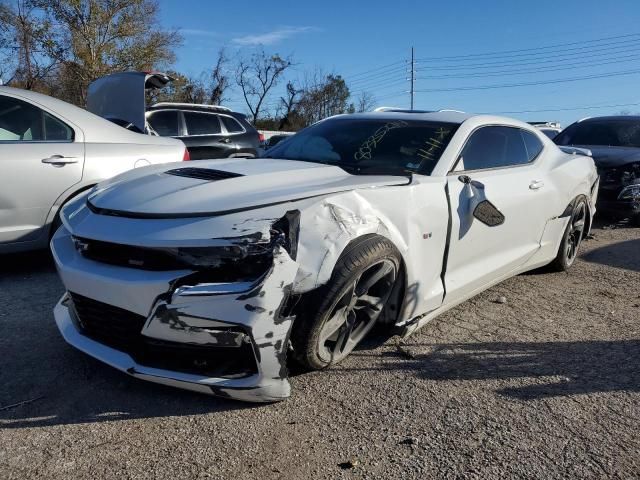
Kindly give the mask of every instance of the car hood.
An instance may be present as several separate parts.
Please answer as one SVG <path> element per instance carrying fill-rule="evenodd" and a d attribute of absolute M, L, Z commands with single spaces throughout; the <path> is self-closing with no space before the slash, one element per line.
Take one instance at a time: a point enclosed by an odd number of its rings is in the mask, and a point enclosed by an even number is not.
<path fill-rule="evenodd" d="M 334 193 L 356 189 L 408 184 L 410 179 L 400 176 L 378 176 L 352 175 L 338 167 L 307 162 L 275 159 L 231 159 L 220 160 L 174 163 L 135 169 L 98 185 L 88 198 L 89 208 L 99 213 L 141 218 L 170 218 L 221 215 Z"/>
<path fill-rule="evenodd" d="M 618 167 L 626 164 L 640 161 L 640 148 L 630 147 L 601 146 L 581 145 L 571 145 L 574 147 L 585 148 L 591 151 L 595 164 L 599 169 L 604 168 Z"/>

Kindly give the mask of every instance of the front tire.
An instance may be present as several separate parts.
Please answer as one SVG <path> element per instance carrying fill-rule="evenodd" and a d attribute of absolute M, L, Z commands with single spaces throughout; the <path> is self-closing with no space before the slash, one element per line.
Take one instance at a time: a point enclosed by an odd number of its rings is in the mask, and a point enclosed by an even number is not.
<path fill-rule="evenodd" d="M 379 236 L 369 236 L 347 249 L 338 260 L 330 281 L 327 285 L 315 292 L 305 305 L 304 312 L 294 324 L 291 339 L 295 360 L 306 369 L 315 370 L 324 368 L 342 361 L 373 328 L 391 294 L 400 270 L 401 258 L 399 252 L 391 242 Z"/>
<path fill-rule="evenodd" d="M 551 269 L 555 271 L 567 271 L 574 262 L 577 256 L 580 245 L 585 234 L 585 230 L 587 222 L 588 208 L 584 197 L 578 197 L 574 205 L 562 238 L 556 257 L 550 265 Z"/>

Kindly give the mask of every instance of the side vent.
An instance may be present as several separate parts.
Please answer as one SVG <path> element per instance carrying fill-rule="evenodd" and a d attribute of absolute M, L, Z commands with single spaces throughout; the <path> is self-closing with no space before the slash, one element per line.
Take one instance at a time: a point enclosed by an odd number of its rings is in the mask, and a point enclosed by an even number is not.
<path fill-rule="evenodd" d="M 163 173 L 171 175 L 182 177 L 200 179 L 200 180 L 215 181 L 239 177 L 243 176 L 243 175 L 231 172 L 205 168 L 187 167 L 170 170 Z"/>

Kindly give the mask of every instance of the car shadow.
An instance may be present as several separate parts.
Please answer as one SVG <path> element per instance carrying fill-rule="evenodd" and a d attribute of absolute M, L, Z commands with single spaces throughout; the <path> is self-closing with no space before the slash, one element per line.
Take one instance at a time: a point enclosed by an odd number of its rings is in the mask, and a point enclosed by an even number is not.
<path fill-rule="evenodd" d="M 37 251 L 8 254 L 0 254 L 0 280 L 15 275 L 34 273 L 51 272 L 55 272 L 55 266 L 51 254 L 49 250 L 37 250 Z"/>
<path fill-rule="evenodd" d="M 501 395 L 522 400 L 533 400 L 542 398 L 619 391 L 640 392 L 640 340 L 553 342 L 497 342 L 475 343 L 433 344 L 415 343 L 410 340 L 402 347 L 408 351 L 429 349 L 429 353 L 408 355 L 397 352 L 387 352 L 386 356 L 393 358 L 402 357 L 397 361 L 385 361 L 384 368 L 411 371 L 420 378 L 431 381 L 510 381 L 518 386 L 509 386 L 496 390 Z"/>
<path fill-rule="evenodd" d="M 637 254 L 640 249 L 640 238 L 638 238 L 604 246 L 591 251 L 582 256 L 583 260 L 588 262 L 611 266 L 617 268 L 640 272 L 640 258 Z"/>
<path fill-rule="evenodd" d="M 75 350 L 61 339 L 53 339 L 49 341 L 55 345 L 56 352 L 43 358 L 41 365 L 33 364 L 31 368 L 15 371 L 21 381 L 10 381 L 4 384 L 0 402 L 0 429 L 8 429 L 91 423 L 147 418 L 198 415 L 234 410 L 254 408 L 259 404 L 249 404 L 146 382 L 133 378 Z M 52 364 L 52 368 L 43 365 L 47 363 Z M 9 351 L 9 355 L 18 353 Z"/>

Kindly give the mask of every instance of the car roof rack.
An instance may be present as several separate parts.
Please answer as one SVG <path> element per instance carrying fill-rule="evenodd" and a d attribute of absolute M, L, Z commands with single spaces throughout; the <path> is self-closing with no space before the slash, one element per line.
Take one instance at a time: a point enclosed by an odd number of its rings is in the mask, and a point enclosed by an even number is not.
<path fill-rule="evenodd" d="M 201 104 L 184 103 L 174 102 L 159 102 L 151 106 L 151 108 L 160 107 L 192 107 L 205 108 L 213 110 L 226 111 L 231 112 L 232 110 L 230 108 L 217 105 Z"/>
<path fill-rule="evenodd" d="M 560 123 L 561 122 L 553 121 L 531 121 L 533 122 L 528 122 L 530 125 L 538 127 L 561 128 Z"/>
<path fill-rule="evenodd" d="M 392 107 L 382 106 L 383 107 L 378 107 L 372 111 L 377 112 L 386 112 L 407 113 L 431 113 L 434 111 L 430 110 L 426 110 L 408 109 L 396 107 Z"/>

